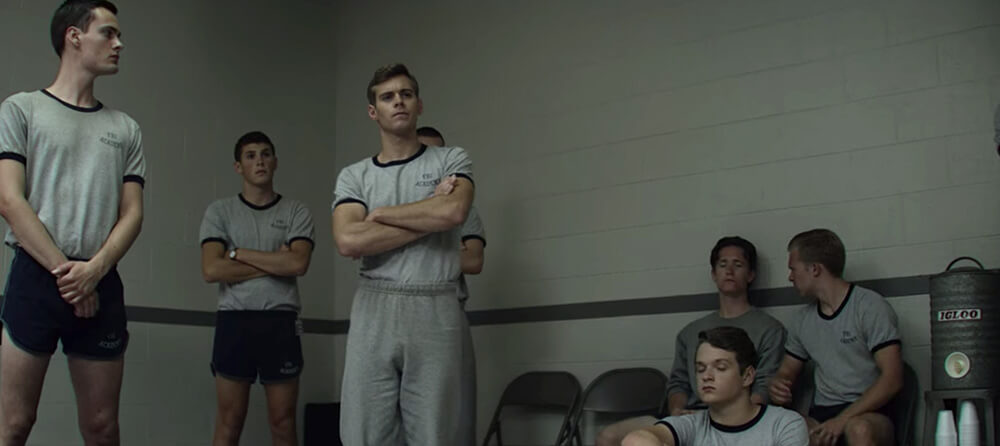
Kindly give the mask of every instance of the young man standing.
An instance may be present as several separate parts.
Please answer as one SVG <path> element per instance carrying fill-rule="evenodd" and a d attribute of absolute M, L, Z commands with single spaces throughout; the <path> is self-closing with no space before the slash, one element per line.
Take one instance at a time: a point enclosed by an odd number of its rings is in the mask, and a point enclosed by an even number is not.
<path fill-rule="evenodd" d="M 266 394 L 272 441 L 274 445 L 296 445 L 296 418 L 298 380 L 303 364 L 300 336 L 302 331 L 298 316 L 301 307 L 296 278 L 307 272 L 313 248 L 314 230 L 310 212 L 303 204 L 275 193 L 273 179 L 278 163 L 273 142 L 263 133 L 254 131 L 244 135 L 236 142 L 234 170 L 242 177 L 242 192 L 237 196 L 218 200 L 207 208 L 200 230 L 203 275 L 207 282 L 219 283 L 219 302 L 211 368 L 216 378 L 218 405 L 213 445 L 218 446 L 238 446 L 247 410 L 250 386 L 259 377 Z"/>
<path fill-rule="evenodd" d="M 126 114 L 106 107 L 93 96 L 96 77 L 117 73 L 123 47 L 116 6 L 106 1 L 69 0 L 56 9 L 51 25 L 52 44 L 61 61 L 55 82 L 44 90 L 15 94 L 0 104 L 0 212 L 10 227 L 5 242 L 16 250 L 9 274 L 2 317 L 5 330 L 0 363 L 0 403 L 3 421 L 0 425 L 0 444 L 24 445 L 34 423 L 45 373 L 58 341 L 62 342 L 76 395 L 78 420 L 85 445 L 115 445 L 119 443 L 118 406 L 128 336 L 122 282 L 115 268 L 139 234 L 143 215 L 142 193 L 145 169 L 139 125 Z"/>
<path fill-rule="evenodd" d="M 700 398 L 707 406 L 707 410 L 662 419 L 653 426 L 629 433 L 621 444 L 625 446 L 804 446 L 808 441 L 807 427 L 799 414 L 780 407 L 757 404 L 751 400 L 750 389 L 755 380 L 756 353 L 752 342 L 743 329 L 723 326 L 700 332 L 696 356 L 697 391 Z"/>
<path fill-rule="evenodd" d="M 777 404 L 787 404 L 792 400 L 791 388 L 805 361 L 812 360 L 816 363 L 814 379 L 816 391 L 808 420 L 812 445 L 830 446 L 846 440 L 847 445 L 894 445 L 894 426 L 886 412 L 886 406 L 902 387 L 903 371 L 900 336 L 897 326 L 897 316 L 883 297 L 875 292 L 847 282 L 842 277 L 846 257 L 843 243 L 834 232 L 824 229 L 816 229 L 798 234 L 788 243 L 790 279 L 799 294 L 814 301 L 800 310 L 789 327 L 789 337 L 783 362 L 770 385 L 771 400 Z"/>
<path fill-rule="evenodd" d="M 786 331 L 780 322 L 749 304 L 748 290 L 756 275 L 757 253 L 755 246 L 747 240 L 737 236 L 722 237 L 712 249 L 710 255 L 711 276 L 717 287 L 718 292 L 719 310 L 689 323 L 677 335 L 673 366 L 668 384 L 668 406 L 666 415 L 677 416 L 706 408 L 706 404 L 698 397 L 695 361 L 695 352 L 699 343 L 699 332 L 721 326 L 735 326 L 747 332 L 759 353 L 754 364 L 755 379 L 751 387 L 751 398 L 755 404 L 764 404 L 767 400 L 767 383 L 779 365 L 784 353 Z M 601 446 L 617 446 L 628 432 L 653 423 L 656 419 L 650 415 L 626 420 L 608 427 L 599 433 L 597 444 Z"/>
<path fill-rule="evenodd" d="M 485 228 L 474 204 L 469 209 L 468 216 L 460 231 L 461 240 L 460 251 L 462 273 L 459 277 L 459 300 L 464 310 L 469 295 L 465 275 L 478 275 L 482 270 L 484 262 L 484 251 L 486 243 Z M 461 412 L 463 416 L 460 436 L 461 444 L 476 444 L 476 401 L 477 391 L 474 346 L 470 337 L 467 341 L 463 351 L 464 358 L 462 376 L 463 399 Z M 445 147 L 445 138 L 436 128 L 425 126 L 417 129 L 418 140 L 424 145 L 431 147 Z M 452 189 L 457 177 L 449 177 L 438 185 L 435 194 L 445 194 Z"/>
<path fill-rule="evenodd" d="M 484 226 L 474 203 L 469 209 L 467 218 L 460 230 L 461 242 L 460 250 L 462 275 L 460 277 L 460 300 L 464 306 L 469 296 L 465 275 L 477 275 L 481 273 L 484 263 L 484 252 L 486 244 L 486 236 Z M 418 140 L 422 144 L 429 147 L 445 147 L 445 140 L 443 136 L 436 128 L 425 126 L 417 129 Z M 449 177 L 439 184 L 435 194 L 443 194 L 452 187 L 457 178 Z"/>
<path fill-rule="evenodd" d="M 471 162 L 462 148 L 426 147 L 417 140 L 416 123 L 422 109 L 418 84 L 403 64 L 395 64 L 378 69 L 367 87 L 368 115 L 379 127 L 381 146 L 379 154 L 344 168 L 338 176 L 333 205 L 333 235 L 340 255 L 362 259 L 359 286 L 352 307 L 342 390 L 341 436 L 346 445 L 418 444 L 455 445 L 464 443 L 460 438 L 462 389 L 461 380 L 464 347 L 470 332 L 458 298 L 458 281 L 461 271 L 458 227 L 465 221 L 474 196 Z M 441 180 L 455 176 L 439 194 L 434 193 Z"/>

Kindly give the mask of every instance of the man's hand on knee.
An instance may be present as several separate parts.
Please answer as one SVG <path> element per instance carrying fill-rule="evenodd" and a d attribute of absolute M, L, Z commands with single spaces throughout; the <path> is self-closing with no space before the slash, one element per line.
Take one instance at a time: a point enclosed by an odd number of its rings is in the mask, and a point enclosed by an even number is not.
<path fill-rule="evenodd" d="M 811 429 L 809 433 L 813 444 L 820 446 L 834 446 L 838 440 L 842 436 L 849 419 L 849 418 L 842 416 L 837 416 L 826 421 Z"/>

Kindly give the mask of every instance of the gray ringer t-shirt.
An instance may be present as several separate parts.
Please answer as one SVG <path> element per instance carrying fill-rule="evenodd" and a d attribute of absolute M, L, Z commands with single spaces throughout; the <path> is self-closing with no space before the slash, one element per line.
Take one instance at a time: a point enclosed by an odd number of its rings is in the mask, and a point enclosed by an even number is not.
<path fill-rule="evenodd" d="M 732 319 L 723 318 L 715 311 L 686 325 L 677 335 L 673 367 L 668 384 L 668 394 L 682 392 L 688 395 L 687 408 L 706 408 L 694 390 L 697 388 L 697 375 L 695 371 L 695 355 L 699 343 L 698 336 L 699 332 L 722 326 L 731 326 L 743 329 L 753 342 L 758 353 L 759 359 L 756 365 L 756 378 L 751 391 L 767 400 L 768 396 L 767 386 L 771 376 L 776 372 L 784 355 L 784 349 L 787 333 L 783 325 L 776 319 L 756 308 L 752 308 L 744 314 Z"/>
<path fill-rule="evenodd" d="M 475 206 L 471 206 L 469 210 L 468 216 L 460 231 L 462 243 L 470 239 L 477 239 L 482 241 L 484 248 L 486 245 L 486 233 L 481 219 Z M 459 278 L 459 300 L 464 301 L 469 298 L 469 293 L 467 284 L 464 273 Z"/>
<path fill-rule="evenodd" d="M 691 414 L 665 418 L 656 423 L 664 425 L 671 431 L 676 446 L 807 446 L 809 442 L 808 432 L 806 422 L 798 413 L 776 406 L 761 406 L 761 410 L 756 417 L 744 425 L 736 426 L 727 426 L 712 421 L 708 410 L 701 410 Z"/>
<path fill-rule="evenodd" d="M 240 195 L 215 201 L 206 210 L 200 229 L 202 244 L 212 242 L 222 243 L 227 249 L 240 248 L 271 252 L 278 251 L 282 245 L 288 245 L 299 239 L 314 243 L 314 229 L 311 214 L 306 206 L 295 200 L 283 198 L 279 195 L 274 202 L 264 206 L 256 206 L 246 201 Z M 219 310 L 225 311 L 254 310 L 282 310 L 299 311 L 301 307 L 296 277 L 265 276 L 237 283 L 219 283 Z"/>
<path fill-rule="evenodd" d="M 435 188 L 443 178 L 454 174 L 472 180 L 472 164 L 464 149 L 457 147 L 423 147 L 411 158 L 385 163 L 378 162 L 377 156 L 353 164 L 343 169 L 338 176 L 331 210 L 344 203 L 360 203 L 370 211 L 377 208 L 417 202 L 433 196 Z M 376 255 L 363 257 L 360 273 L 364 278 L 411 284 L 437 284 L 457 281 L 461 272 L 459 245 L 459 227 L 449 231 L 432 233 L 401 247 Z"/>
<path fill-rule="evenodd" d="M 138 124 L 125 113 L 99 105 L 92 108 L 81 108 L 66 103 L 44 91 L 13 94 L 0 105 L 0 159 L 12 159 L 25 164 L 25 189 L 27 201 L 36 213 L 57 246 L 65 256 L 88 260 L 98 252 L 118 220 L 123 182 L 135 181 L 141 185 L 145 182 L 146 167 L 142 150 L 142 138 Z M 14 247 L 19 242 L 9 229 L 4 241 Z"/>
<path fill-rule="evenodd" d="M 816 390 L 813 402 L 814 406 L 829 406 L 854 402 L 875 382 L 880 373 L 873 354 L 884 347 L 900 343 L 897 316 L 886 300 L 877 292 L 852 284 L 846 299 L 832 316 L 822 314 L 817 303 L 806 305 L 798 311 L 789 326 L 789 337 L 786 346 L 787 353 L 803 361 L 814 360 L 816 364 L 814 377 Z"/>

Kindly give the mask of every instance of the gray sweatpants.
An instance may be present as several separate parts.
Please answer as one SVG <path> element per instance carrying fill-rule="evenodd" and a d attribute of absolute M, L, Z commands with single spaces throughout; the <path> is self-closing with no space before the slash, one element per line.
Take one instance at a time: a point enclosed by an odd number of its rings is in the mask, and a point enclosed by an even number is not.
<path fill-rule="evenodd" d="M 476 440 L 477 404 L 477 379 L 476 364 L 473 340 L 470 333 L 463 339 L 463 352 L 461 377 L 462 397 L 460 413 L 459 444 L 464 445 L 474 445 L 478 444 Z M 465 301 L 461 301 L 461 307 L 464 314 L 465 306 Z M 466 323 L 468 326 L 468 320 L 466 315 Z"/>
<path fill-rule="evenodd" d="M 347 342 L 343 383 L 341 390 L 341 437 L 345 446 L 389 445 L 422 445 L 460 446 L 469 440 L 459 439 L 466 414 L 461 411 L 464 389 L 462 378 L 464 352 L 471 340 L 467 320 L 458 302 L 455 284 L 427 285 L 406 285 L 362 279 L 354 299 Z"/>

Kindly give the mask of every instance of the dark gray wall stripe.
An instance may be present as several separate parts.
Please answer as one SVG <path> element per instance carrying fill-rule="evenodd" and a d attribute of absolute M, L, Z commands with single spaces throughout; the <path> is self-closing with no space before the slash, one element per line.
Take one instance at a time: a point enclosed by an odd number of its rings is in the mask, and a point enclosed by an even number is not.
<path fill-rule="evenodd" d="M 133 322 L 156 323 L 174 325 L 209 326 L 215 326 L 216 313 L 212 312 L 136 306 L 127 306 L 128 320 Z M 347 334 L 348 320 L 331 320 L 303 318 L 303 328 L 307 333 L 330 334 Z"/>
<path fill-rule="evenodd" d="M 183 310 L 151 307 L 135 306 L 126 306 L 127 319 L 134 322 L 157 323 L 175 325 L 215 326 L 215 313 L 211 312 L 188 310 Z"/>
<path fill-rule="evenodd" d="M 471 325 L 483 325 L 587 319 L 701 311 L 717 309 L 718 293 L 696 294 L 597 302 L 473 311 L 468 313 Z M 905 277 L 859 281 L 858 285 L 877 291 L 887 298 L 925 294 L 928 292 L 927 276 L 911 276 Z M 751 302 L 758 307 L 768 307 L 803 304 L 805 300 L 791 287 L 784 287 L 758 290 L 751 292 Z"/>
<path fill-rule="evenodd" d="M 595 302 L 470 311 L 468 315 L 471 325 L 490 325 L 535 322 L 559 321 L 702 311 L 717 308 L 717 293 L 694 294 Z M 200 326 L 215 326 L 215 312 L 172 309 L 138 306 L 127 306 L 128 320 L 136 322 Z M 877 291 L 887 298 L 928 294 L 928 276 L 901 277 L 860 281 L 857 284 Z M 790 287 L 755 290 L 751 295 L 752 304 L 759 307 L 769 307 L 801 304 L 805 301 Z M 349 320 L 302 319 L 306 333 L 323 334 L 347 334 Z"/>

